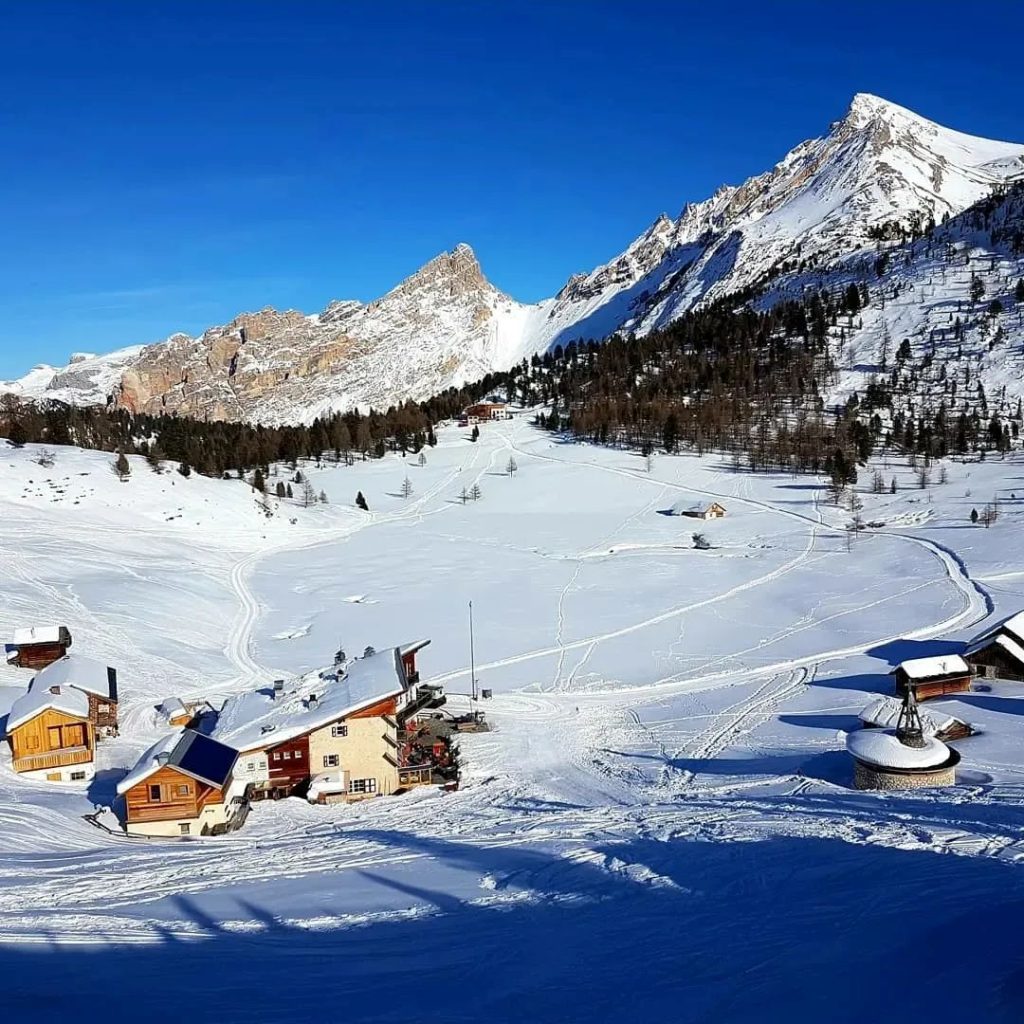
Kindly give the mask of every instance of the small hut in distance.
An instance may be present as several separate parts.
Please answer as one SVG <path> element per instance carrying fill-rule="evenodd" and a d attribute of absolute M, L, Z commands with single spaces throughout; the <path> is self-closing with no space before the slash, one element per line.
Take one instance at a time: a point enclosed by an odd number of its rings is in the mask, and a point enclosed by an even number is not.
<path fill-rule="evenodd" d="M 972 674 L 970 667 L 960 655 L 942 655 L 908 660 L 901 663 L 892 671 L 897 695 L 903 696 L 912 689 L 917 702 L 953 693 L 969 692 L 971 688 Z"/>
<path fill-rule="evenodd" d="M 687 499 L 682 499 L 671 507 L 670 514 L 676 516 L 683 516 L 703 520 L 720 519 L 726 515 L 726 508 L 716 501 L 693 503 Z"/>

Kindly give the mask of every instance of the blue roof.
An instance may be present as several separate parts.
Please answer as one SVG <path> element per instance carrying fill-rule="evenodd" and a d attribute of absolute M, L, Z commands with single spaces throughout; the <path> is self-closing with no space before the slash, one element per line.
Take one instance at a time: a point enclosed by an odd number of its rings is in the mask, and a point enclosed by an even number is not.
<path fill-rule="evenodd" d="M 187 730 L 175 747 L 168 760 L 168 764 L 176 767 L 187 774 L 216 787 L 223 787 L 228 781 L 237 756 L 237 750 L 209 737 L 191 730 Z"/>

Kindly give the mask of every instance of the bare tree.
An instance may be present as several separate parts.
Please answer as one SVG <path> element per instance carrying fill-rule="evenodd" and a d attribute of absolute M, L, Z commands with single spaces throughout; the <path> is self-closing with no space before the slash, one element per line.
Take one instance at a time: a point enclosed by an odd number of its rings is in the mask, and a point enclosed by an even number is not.
<path fill-rule="evenodd" d="M 408 476 L 406 476 L 401 486 L 400 493 L 403 498 L 409 498 L 413 493 L 413 486 Z"/>
<path fill-rule="evenodd" d="M 711 548 L 711 545 L 706 536 L 702 533 L 694 533 L 692 536 L 692 540 L 694 548 L 700 550 L 707 550 Z"/>
<path fill-rule="evenodd" d="M 482 491 L 478 483 L 474 483 L 469 493 L 469 497 L 474 501 L 479 500 L 482 495 Z"/>
<path fill-rule="evenodd" d="M 518 468 L 517 464 L 514 457 L 510 456 L 506 467 L 506 471 L 510 477 L 513 477 Z"/>
<path fill-rule="evenodd" d="M 427 461 L 425 453 L 421 450 L 417 461 L 419 466 L 422 467 L 426 465 Z"/>
<path fill-rule="evenodd" d="M 317 493 L 309 480 L 304 477 L 302 483 L 302 502 L 305 507 L 309 507 L 317 502 Z"/>
<path fill-rule="evenodd" d="M 931 482 L 931 471 L 929 466 L 926 463 L 918 468 L 916 476 L 919 489 L 924 489 L 928 487 Z"/>

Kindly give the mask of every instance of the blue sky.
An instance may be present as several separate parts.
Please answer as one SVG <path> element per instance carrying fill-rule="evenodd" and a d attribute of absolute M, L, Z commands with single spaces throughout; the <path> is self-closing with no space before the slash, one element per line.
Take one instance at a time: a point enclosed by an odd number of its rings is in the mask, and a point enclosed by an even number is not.
<path fill-rule="evenodd" d="M 567 277 L 614 255 L 658 215 L 767 168 L 800 140 L 826 131 L 858 90 L 876 93 L 950 126 L 995 138 L 1024 140 L 1014 46 L 1024 27 L 1022 4 L 990 3 L 973 36 L 951 4 L 909 2 L 827 6 L 819 3 L 545 2 L 270 2 L 40 2 L 5 6 L 0 46 L 0 187 L 4 198 L 0 277 L 0 377 L 17 375 L 38 361 L 63 362 L 72 350 L 103 351 L 225 321 L 240 311 L 270 305 L 316 311 L 333 298 L 374 298 L 443 249 L 468 241 L 494 283 L 524 301 L 554 293 Z"/>

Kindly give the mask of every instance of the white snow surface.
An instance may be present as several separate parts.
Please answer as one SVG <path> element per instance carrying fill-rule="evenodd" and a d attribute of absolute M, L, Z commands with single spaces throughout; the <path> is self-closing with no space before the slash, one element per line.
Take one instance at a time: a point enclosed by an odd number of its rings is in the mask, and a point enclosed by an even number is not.
<path fill-rule="evenodd" d="M 59 447 L 52 468 L 38 466 L 38 448 L 0 449 L 0 551 L 5 571 L 0 634 L 34 621 L 66 622 L 82 655 L 132 670 L 120 693 L 120 735 L 97 745 L 95 781 L 79 789 L 18 778 L 0 752 L 0 961 L 8 1004 L 41 1006 L 42 1019 L 67 1019 L 87 991 L 103 1001 L 103 1020 L 180 1021 L 181 999 L 164 999 L 167 977 L 205 978 L 188 1011 L 200 1019 L 325 1020 L 341 1011 L 359 1021 L 490 1020 L 828 1021 L 859 1024 L 868 1010 L 862 998 L 837 999 L 853 978 L 872 977 L 870 1016 L 885 1023 L 906 1020 L 904 963 L 911 956 L 921 977 L 916 1008 L 940 1019 L 1012 1021 L 1018 1011 L 1019 961 L 1012 941 L 1024 888 L 1024 685 L 985 680 L 987 688 L 928 704 L 928 710 L 970 721 L 979 734 L 959 742 L 958 786 L 905 794 L 855 793 L 845 740 L 868 701 L 892 693 L 891 669 L 901 661 L 954 653 L 988 625 L 1024 608 L 1019 483 L 1024 457 L 947 463 L 948 483 L 918 489 L 913 468 L 892 454 L 877 465 L 900 486 L 895 494 L 861 493 L 866 522 L 903 523 L 849 534 L 821 479 L 732 471 L 721 455 L 639 458 L 626 452 L 562 443 L 519 419 L 484 425 L 475 445 L 458 428 L 441 429 L 423 467 L 415 457 L 303 468 L 329 505 L 275 502 L 268 520 L 246 483 L 153 473 L 137 458 L 124 485 L 110 471 L 113 455 Z M 451 710 L 467 710 L 470 673 L 466 604 L 474 600 L 476 670 L 492 732 L 459 736 L 464 778 L 456 794 L 427 789 L 352 805 L 315 806 L 298 799 L 255 804 L 241 831 L 214 838 L 140 840 L 91 824 L 108 825 L 129 771 L 148 747 L 174 739 L 153 709 L 169 696 L 220 703 L 287 677 L 293 690 L 337 650 L 388 649 L 414 635 L 433 640 L 417 659 L 423 682 L 445 684 Z M 680 520 L 661 514 L 680 499 L 721 501 L 730 516 L 706 525 L 715 547 L 698 552 Z M 0 717 L 24 691 L 31 673 L 0 667 Z M 990 529 L 970 526 L 971 507 L 998 497 L 1002 514 Z M 382 997 L 416 965 L 413 1001 Z M 501 471 L 512 453 L 520 468 L 512 480 Z M 480 501 L 456 500 L 478 482 Z M 408 474 L 413 496 L 396 496 Z"/>

